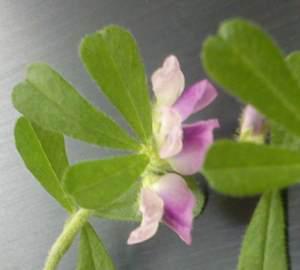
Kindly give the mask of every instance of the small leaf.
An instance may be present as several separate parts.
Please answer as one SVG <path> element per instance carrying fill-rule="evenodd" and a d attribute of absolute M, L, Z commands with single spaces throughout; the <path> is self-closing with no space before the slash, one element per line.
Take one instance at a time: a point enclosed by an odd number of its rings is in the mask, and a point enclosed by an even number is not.
<path fill-rule="evenodd" d="M 88 71 L 109 99 L 123 115 L 142 140 L 147 140 L 152 134 L 151 108 L 145 72 L 142 60 L 136 43 L 133 37 L 129 32 L 122 28 L 117 26 L 109 26 L 98 32 L 92 34 L 84 38 L 81 44 L 80 49 L 81 57 Z"/>
<path fill-rule="evenodd" d="M 83 162 L 70 167 L 65 174 L 64 182 L 66 190 L 73 196 L 75 200 L 81 207 L 95 210 L 105 208 L 111 204 L 132 187 L 132 186 L 143 172 L 148 162 L 147 156 L 141 155 L 131 155 L 116 158 L 101 160 Z"/>
<path fill-rule="evenodd" d="M 222 193 L 234 196 L 247 196 L 265 192 L 271 189 L 279 189 L 300 182 L 300 153 L 279 147 L 253 144 L 254 143 L 238 143 L 224 140 L 216 143 L 211 147 L 206 157 L 203 172 L 211 186 L 216 190 Z"/>
<path fill-rule="evenodd" d="M 140 221 L 141 217 L 139 213 L 139 207 L 138 200 L 139 194 L 141 187 L 141 182 L 137 181 L 131 186 L 129 190 L 124 193 L 111 204 L 104 208 L 97 210 L 95 213 L 97 216 L 108 219 L 122 221 Z"/>
<path fill-rule="evenodd" d="M 185 179 L 189 187 L 193 193 L 196 199 L 196 206 L 193 211 L 194 217 L 196 217 L 201 214 L 205 204 L 205 196 L 203 192 L 201 190 L 195 178 L 196 177 L 191 176 L 187 177 L 186 175 Z"/>
<path fill-rule="evenodd" d="M 36 125 L 31 123 L 23 117 L 18 119 L 15 128 L 15 138 L 16 146 L 26 166 L 46 190 L 66 209 L 71 212 L 74 208 L 74 207 L 70 200 L 67 196 L 63 189 L 61 181 L 64 172 L 68 166 L 68 163 L 65 151 L 64 139 L 62 135 L 50 131 L 44 130 Z"/>
<path fill-rule="evenodd" d="M 119 127 L 116 123 L 103 113 L 92 106 L 67 82 L 57 73 L 46 64 L 34 64 L 28 67 L 26 79 L 15 87 L 13 93 L 13 101 L 15 108 L 31 121 L 47 129 L 68 135 L 68 136 L 94 144 L 107 147 L 130 150 L 136 150 L 138 146 L 136 142 L 131 138 L 127 134 L 124 130 Z"/>
<path fill-rule="evenodd" d="M 77 270 L 114 270 L 115 268 L 113 264 L 112 260 L 108 253 L 97 234 L 88 222 L 82 229 L 80 238 L 79 257 L 78 261 Z"/>
<path fill-rule="evenodd" d="M 235 19 L 224 22 L 216 35 L 208 38 L 204 44 L 202 55 L 203 63 L 207 72 L 213 79 L 230 93 L 238 97 L 246 103 L 252 104 L 262 113 L 270 119 L 281 125 L 295 135 L 300 136 L 300 88 L 294 76 L 285 61 L 282 53 L 275 43 L 257 26 L 241 19 Z"/>
<path fill-rule="evenodd" d="M 252 218 L 251 222 L 246 232 L 242 246 L 238 269 L 241 270 L 288 270 L 287 257 L 285 241 L 285 230 L 284 211 L 280 191 L 272 191 L 264 194 L 261 198 Z"/>

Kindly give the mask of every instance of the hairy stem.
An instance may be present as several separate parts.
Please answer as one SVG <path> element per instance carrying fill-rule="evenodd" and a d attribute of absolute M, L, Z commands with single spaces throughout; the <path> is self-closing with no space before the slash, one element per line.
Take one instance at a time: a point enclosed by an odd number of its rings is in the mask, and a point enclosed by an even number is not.
<path fill-rule="evenodd" d="M 44 266 L 44 270 L 55 270 L 57 267 L 61 259 L 68 249 L 73 241 L 76 235 L 79 231 L 86 223 L 91 213 L 90 210 L 83 209 L 79 209 L 77 212 L 72 215 L 66 224 L 62 232 L 57 239 L 51 248 Z"/>

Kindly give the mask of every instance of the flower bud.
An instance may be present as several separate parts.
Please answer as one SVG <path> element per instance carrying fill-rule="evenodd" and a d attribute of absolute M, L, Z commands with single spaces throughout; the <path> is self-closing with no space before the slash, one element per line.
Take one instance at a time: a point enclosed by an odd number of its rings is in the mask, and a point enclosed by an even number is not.
<path fill-rule="evenodd" d="M 263 115 L 260 114 L 253 106 L 249 105 L 247 105 L 244 109 L 241 116 L 240 125 L 240 131 L 239 140 L 242 141 L 246 141 L 258 143 L 263 143 L 265 138 L 266 132 L 266 121 Z"/>

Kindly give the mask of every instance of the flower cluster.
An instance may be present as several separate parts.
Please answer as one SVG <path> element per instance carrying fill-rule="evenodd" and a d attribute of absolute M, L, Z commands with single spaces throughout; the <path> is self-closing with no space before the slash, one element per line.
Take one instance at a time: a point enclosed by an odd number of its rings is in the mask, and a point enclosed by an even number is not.
<path fill-rule="evenodd" d="M 190 124 L 185 124 L 184 121 L 191 115 L 203 109 L 207 106 L 216 98 L 217 94 L 216 90 L 210 82 L 206 80 L 199 81 L 188 88 L 184 91 L 185 79 L 178 60 L 175 56 L 171 55 L 165 59 L 163 65 L 154 72 L 151 79 L 153 91 L 156 99 L 153 109 L 153 125 L 155 146 L 160 159 L 167 162 L 170 167 L 162 172 L 164 173 L 146 175 L 143 180 L 143 185 L 140 194 L 140 205 L 139 209 L 142 215 L 142 221 L 139 227 L 132 231 L 128 240 L 128 244 L 134 244 L 142 242 L 152 237 L 156 232 L 161 221 L 170 227 L 187 245 L 192 243 L 191 233 L 193 222 L 193 210 L 196 204 L 196 200 L 193 193 L 182 176 L 195 174 L 200 170 L 206 153 L 213 140 L 213 130 L 219 127 L 218 119 L 212 119 L 204 121 L 200 121 Z"/>

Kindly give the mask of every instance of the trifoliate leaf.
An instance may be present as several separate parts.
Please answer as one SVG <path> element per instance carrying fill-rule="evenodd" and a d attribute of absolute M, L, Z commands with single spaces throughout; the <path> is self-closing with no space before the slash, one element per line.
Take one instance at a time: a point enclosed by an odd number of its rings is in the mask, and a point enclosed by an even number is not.
<path fill-rule="evenodd" d="M 23 117 L 18 119 L 15 128 L 15 138 L 16 146 L 26 166 L 46 190 L 66 209 L 71 212 L 74 208 L 74 207 L 70 199 L 65 192 L 62 186 L 62 176 L 68 165 L 65 148 L 63 135 L 46 130 L 45 130 L 27 120 Z"/>
<path fill-rule="evenodd" d="M 280 191 L 271 191 L 263 194 L 255 211 L 245 235 L 242 246 L 239 262 L 238 270 L 288 270 L 287 256 L 285 238 L 285 230 L 284 211 Z"/>
<path fill-rule="evenodd" d="M 81 207 L 95 210 L 99 209 L 103 209 L 112 204 L 121 196 L 131 188 L 132 186 L 138 179 L 143 172 L 148 162 L 148 158 L 144 155 L 139 154 L 137 155 L 133 155 L 93 161 L 87 161 L 71 166 L 67 171 L 64 178 L 64 186 L 69 193 Z"/>
<path fill-rule="evenodd" d="M 138 149 L 138 143 L 133 139 L 111 119 L 106 115 L 92 106 L 66 81 L 56 72 L 46 64 L 31 64 L 27 70 L 26 80 L 20 83 L 14 88 L 13 95 L 13 101 L 15 108 L 31 121 L 36 123 L 46 129 L 58 132 L 77 139 L 101 146 L 115 148 L 119 149 L 134 150 Z"/>
<path fill-rule="evenodd" d="M 202 54 L 203 63 L 207 72 L 219 85 L 223 87 L 231 94 L 238 97 L 244 102 L 252 105 L 271 120 L 283 126 L 290 132 L 300 137 L 300 88 L 295 77 L 286 62 L 283 54 L 278 47 L 266 33 L 257 26 L 251 23 L 241 19 L 234 19 L 224 22 L 221 26 L 217 34 L 208 38 L 205 42 L 203 47 Z"/>
<path fill-rule="evenodd" d="M 212 145 L 207 155 L 203 170 L 209 184 L 213 188 L 217 191 L 228 195 L 237 196 L 248 196 L 265 192 L 271 190 L 283 188 L 300 182 L 300 152 L 293 151 L 279 147 L 254 144 L 255 143 L 239 143 L 225 140 L 219 141 Z"/>
<path fill-rule="evenodd" d="M 129 32 L 122 28 L 117 26 L 109 26 L 98 32 L 89 35 L 83 39 L 80 48 L 81 58 L 88 71 L 95 80 L 103 92 L 122 114 L 139 137 L 145 141 L 152 135 L 151 107 L 150 102 L 146 76 L 142 60 L 136 43 L 133 37 Z"/>
<path fill-rule="evenodd" d="M 112 260 L 104 246 L 99 237 L 92 227 L 88 222 L 82 229 L 80 237 L 80 241 L 79 254 L 78 264 L 76 270 L 114 270 L 115 268 L 113 264 Z"/>

